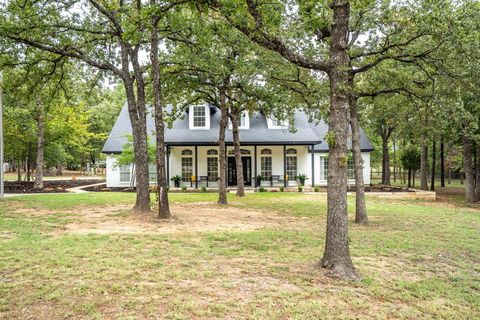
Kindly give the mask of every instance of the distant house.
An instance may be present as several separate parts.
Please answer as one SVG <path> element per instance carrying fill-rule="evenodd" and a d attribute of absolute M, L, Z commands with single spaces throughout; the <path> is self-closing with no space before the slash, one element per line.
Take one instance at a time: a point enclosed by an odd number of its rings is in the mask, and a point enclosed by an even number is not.
<path fill-rule="evenodd" d="M 328 172 L 328 145 L 324 139 L 329 127 L 322 121 L 317 124 L 309 122 L 305 113 L 299 111 L 294 114 L 294 132 L 289 131 L 289 124 L 266 117 L 263 112 L 244 113 L 239 121 L 243 172 L 246 186 L 255 186 L 256 177 L 261 176 L 261 186 L 297 186 L 296 176 L 303 173 L 308 176 L 307 185 L 326 185 Z M 198 188 L 202 186 L 217 187 L 219 174 L 218 151 L 218 139 L 220 110 L 215 107 L 207 105 L 193 105 L 188 108 L 184 117 L 175 121 L 172 128 L 166 129 L 165 140 L 167 147 L 167 172 L 169 184 L 173 186 L 170 178 L 177 175 L 182 177 L 182 185 Z M 119 187 L 132 185 L 133 173 L 133 165 L 116 165 L 116 156 L 121 153 L 123 147 L 132 131 L 127 107 L 124 106 L 102 150 L 107 156 L 107 187 Z M 227 177 L 229 186 L 236 186 L 236 174 L 231 125 L 230 124 L 226 134 L 227 152 Z M 363 172 L 366 185 L 370 183 L 370 152 L 374 149 L 362 130 L 361 135 L 361 147 L 364 167 Z M 348 167 L 348 175 L 349 183 L 354 184 L 353 161 L 349 156 Z M 147 120 L 147 128 L 154 142 L 154 121 L 150 115 Z M 150 164 L 150 181 L 153 185 L 156 181 L 155 164 Z"/>

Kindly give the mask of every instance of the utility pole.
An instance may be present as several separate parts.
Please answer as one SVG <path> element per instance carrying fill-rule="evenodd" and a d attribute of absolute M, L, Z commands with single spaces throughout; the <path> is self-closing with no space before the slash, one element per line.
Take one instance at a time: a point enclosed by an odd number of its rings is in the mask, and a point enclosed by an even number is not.
<path fill-rule="evenodd" d="M 3 81 L 2 74 L 0 71 L 0 200 L 4 200 L 4 150 L 3 129 L 3 99 L 2 101 L 3 95 Z"/>

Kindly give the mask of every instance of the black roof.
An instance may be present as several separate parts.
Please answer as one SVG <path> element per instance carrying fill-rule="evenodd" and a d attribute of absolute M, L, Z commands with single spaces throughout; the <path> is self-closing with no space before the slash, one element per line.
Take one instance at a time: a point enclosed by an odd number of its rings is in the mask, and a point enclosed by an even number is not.
<path fill-rule="evenodd" d="M 255 112 L 250 115 L 250 128 L 247 130 L 240 130 L 240 140 L 243 145 L 315 145 L 315 152 L 324 152 L 328 151 L 328 146 L 324 140 L 325 135 L 328 130 L 328 126 L 322 121 L 317 124 L 310 123 L 305 113 L 297 110 L 294 115 L 294 120 L 295 132 L 291 132 L 287 129 L 268 129 L 266 116 L 261 112 Z M 165 141 L 167 145 L 217 145 L 219 128 L 220 112 L 215 107 L 211 107 L 210 130 L 190 130 L 188 116 L 186 112 L 183 117 L 174 121 L 172 128 L 167 128 L 165 134 Z M 102 150 L 103 153 L 121 153 L 123 145 L 127 142 L 127 137 L 132 134 L 131 124 L 128 113 L 127 104 L 122 109 L 110 134 Z M 153 118 L 150 114 L 147 118 L 147 130 L 153 141 L 154 137 L 154 123 Z M 362 151 L 370 151 L 374 149 L 362 130 Z M 226 136 L 226 140 L 227 144 L 233 144 L 232 131 L 227 129 Z"/>

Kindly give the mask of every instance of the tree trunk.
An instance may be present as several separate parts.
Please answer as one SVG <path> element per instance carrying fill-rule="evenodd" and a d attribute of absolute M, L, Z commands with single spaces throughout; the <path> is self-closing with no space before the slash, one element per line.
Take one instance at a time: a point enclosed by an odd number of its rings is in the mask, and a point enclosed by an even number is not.
<path fill-rule="evenodd" d="M 412 186 L 411 182 L 412 176 L 412 170 L 410 169 L 408 169 L 408 188 L 411 188 Z"/>
<path fill-rule="evenodd" d="M 26 159 L 25 164 L 26 166 L 25 171 L 26 181 L 29 182 L 31 181 L 31 176 L 32 170 L 31 165 L 32 167 L 32 162 L 30 157 L 29 155 Z"/>
<path fill-rule="evenodd" d="M 396 142 L 394 137 L 393 139 L 393 178 L 394 182 L 396 182 L 397 170 L 396 152 Z"/>
<path fill-rule="evenodd" d="M 435 176 L 436 158 L 436 143 L 437 142 L 433 141 L 432 150 L 432 159 L 431 178 L 431 183 L 430 190 L 433 191 L 435 190 Z"/>
<path fill-rule="evenodd" d="M 471 203 L 475 202 L 475 187 L 474 183 L 475 183 L 473 171 L 472 150 L 472 143 L 469 137 L 464 134 L 462 138 L 464 155 L 464 168 L 466 184 L 465 183 L 466 189 L 466 202 Z"/>
<path fill-rule="evenodd" d="M 237 186 L 237 190 L 236 195 L 239 197 L 243 197 L 245 196 L 243 171 L 242 158 L 240 144 L 239 132 L 238 125 L 238 121 L 240 114 L 240 112 L 232 108 L 231 113 L 232 131 L 234 147 L 236 167 Z"/>
<path fill-rule="evenodd" d="M 21 171 L 21 167 L 19 159 L 17 162 L 17 181 L 20 182 L 21 182 L 22 178 Z"/>
<path fill-rule="evenodd" d="M 121 43 L 121 60 L 122 70 L 125 75 L 122 80 L 125 88 L 128 108 L 132 129 L 134 156 L 136 191 L 136 202 L 132 211 L 141 212 L 150 212 L 150 195 L 149 186 L 148 163 L 148 151 L 146 121 L 146 111 L 145 96 L 143 78 L 138 61 L 138 51 L 132 53 L 132 64 L 135 71 L 135 75 L 137 91 L 137 95 L 135 97 L 134 84 L 133 78 L 130 75 L 129 67 L 130 63 L 129 56 L 129 48 L 123 43 Z"/>
<path fill-rule="evenodd" d="M 218 204 L 227 204 L 227 182 L 226 169 L 227 163 L 225 138 L 225 134 L 228 120 L 228 108 L 226 104 L 226 95 L 225 88 L 221 88 L 220 93 L 220 102 L 221 114 L 219 130 L 219 193 Z M 228 80 L 227 78 L 224 82 L 224 85 Z"/>
<path fill-rule="evenodd" d="M 43 174 L 44 158 L 45 136 L 45 117 L 42 109 L 37 116 L 37 126 L 38 130 L 37 133 L 37 148 L 36 167 L 34 189 L 43 189 Z"/>
<path fill-rule="evenodd" d="M 384 135 L 383 137 L 382 135 L 382 184 L 385 185 L 391 185 L 390 176 L 390 161 L 389 156 L 388 139 L 388 135 Z"/>
<path fill-rule="evenodd" d="M 477 161 L 476 174 L 475 173 L 476 178 L 475 187 L 476 185 L 475 191 L 476 197 L 476 201 L 480 201 L 480 143 L 477 143 L 476 150 L 476 157 Z"/>
<path fill-rule="evenodd" d="M 168 197 L 168 190 L 166 166 L 165 126 L 163 115 L 163 105 L 161 87 L 160 68 L 158 58 L 158 47 L 159 43 L 158 30 L 158 20 L 154 17 L 152 21 L 153 27 L 151 33 L 151 55 L 150 53 L 152 76 L 152 83 L 154 106 L 154 117 L 156 137 L 156 158 L 158 198 L 158 217 L 161 219 L 166 219 L 170 218 L 170 211 Z"/>
<path fill-rule="evenodd" d="M 444 149 L 444 145 L 443 138 L 442 138 L 440 146 L 440 169 L 441 187 L 445 187 L 445 168 Z"/>
<path fill-rule="evenodd" d="M 59 161 L 57 161 L 56 172 L 56 176 L 63 176 L 63 164 Z"/>
<path fill-rule="evenodd" d="M 333 11 L 332 34 L 330 49 L 330 61 L 332 65 L 329 75 L 330 81 L 330 95 L 331 103 L 329 117 L 329 131 L 328 136 L 332 143 L 329 143 L 329 157 L 328 162 L 329 168 L 327 188 L 327 219 L 325 251 L 319 265 L 330 270 L 330 275 L 344 279 L 359 279 L 352 262 L 349 249 L 348 226 L 347 197 L 347 147 L 349 116 L 349 97 L 346 91 L 349 87 L 349 58 L 347 53 L 348 29 L 350 10 L 348 2 L 343 0 L 333 0 L 332 7 Z"/>
<path fill-rule="evenodd" d="M 366 224 L 368 223 L 368 219 L 365 200 L 365 192 L 363 172 L 363 162 L 360 145 L 360 129 L 358 115 L 358 109 L 357 98 L 351 94 L 349 98 L 350 106 L 350 123 L 352 135 L 352 147 L 354 167 L 356 190 L 356 206 L 355 223 Z M 353 80 L 351 83 L 353 90 Z"/>
<path fill-rule="evenodd" d="M 423 190 L 428 190 L 428 164 L 427 166 L 428 158 L 428 148 L 427 144 L 426 139 L 425 137 L 422 137 L 421 142 L 421 154 L 420 175 L 420 189 Z"/>

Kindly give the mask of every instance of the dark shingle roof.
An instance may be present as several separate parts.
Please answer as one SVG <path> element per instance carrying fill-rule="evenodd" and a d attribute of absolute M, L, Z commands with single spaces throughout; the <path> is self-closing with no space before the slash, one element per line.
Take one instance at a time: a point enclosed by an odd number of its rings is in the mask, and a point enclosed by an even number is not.
<path fill-rule="evenodd" d="M 315 149 L 317 152 L 328 151 L 328 146 L 324 140 L 324 136 L 328 130 L 328 126 L 322 121 L 316 125 L 309 123 L 306 115 L 299 111 L 294 114 L 295 128 L 295 133 L 285 129 L 268 129 L 265 115 L 260 112 L 254 112 L 250 117 L 250 129 L 246 130 L 240 130 L 240 137 L 241 143 L 245 145 L 252 144 L 272 144 L 307 145 L 316 144 Z M 165 142 L 170 145 L 215 145 L 218 141 L 218 137 L 220 114 L 219 110 L 211 113 L 210 130 L 189 130 L 188 114 L 185 113 L 183 118 L 175 120 L 171 128 L 166 129 L 165 136 Z M 124 144 L 127 142 L 127 137 L 132 134 L 131 125 L 126 104 L 122 109 L 110 134 L 102 150 L 103 153 L 120 153 Z M 147 116 L 147 130 L 153 141 L 154 137 L 154 122 L 152 116 Z M 362 149 L 369 150 L 373 149 L 368 139 L 362 131 Z M 226 136 L 226 142 L 232 144 L 232 131 L 227 129 Z"/>

